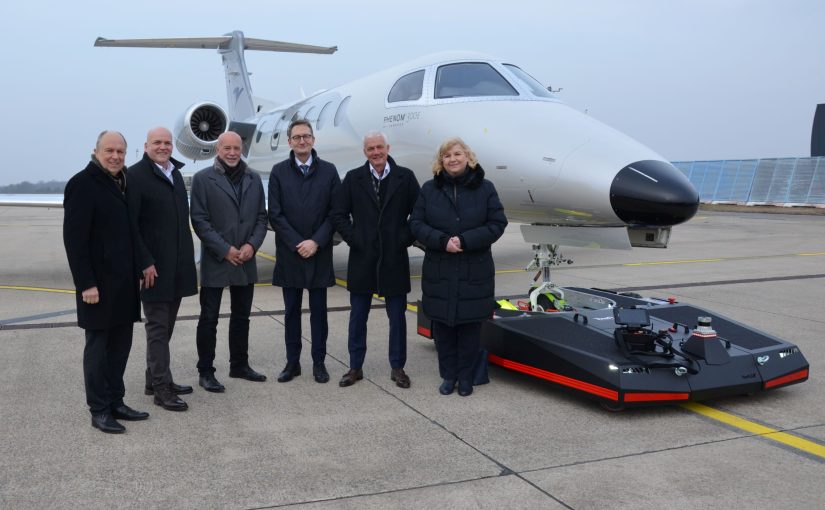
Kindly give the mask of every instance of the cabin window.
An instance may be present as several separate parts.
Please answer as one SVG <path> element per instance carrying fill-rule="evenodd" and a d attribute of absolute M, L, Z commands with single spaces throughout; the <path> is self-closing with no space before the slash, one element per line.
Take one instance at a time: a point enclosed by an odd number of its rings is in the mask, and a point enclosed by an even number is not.
<path fill-rule="evenodd" d="M 413 101 L 421 98 L 423 89 L 424 70 L 420 70 L 406 75 L 398 79 L 391 89 L 388 96 L 388 103 L 404 101 Z"/>
<path fill-rule="evenodd" d="M 516 78 L 528 88 L 532 94 L 538 97 L 555 97 L 551 92 L 538 81 L 530 75 L 515 65 L 507 64 L 503 64 L 507 69 L 514 74 Z"/>
<path fill-rule="evenodd" d="M 347 97 L 343 99 L 336 111 L 334 119 L 334 126 L 337 127 L 343 122 L 346 116 L 346 111 L 351 99 L 351 96 L 347 96 Z"/>
<path fill-rule="evenodd" d="M 329 119 L 332 111 L 331 107 L 332 103 L 331 100 L 324 105 L 319 114 L 319 117 L 316 126 L 318 130 L 321 130 Z"/>
<path fill-rule="evenodd" d="M 313 118 L 312 116 L 317 108 L 315 106 L 311 106 L 306 112 L 304 115 L 305 119 L 311 122 L 318 119 Z"/>
<path fill-rule="evenodd" d="M 440 66 L 437 71 L 435 85 L 435 98 L 440 99 L 462 97 L 501 96 L 518 96 L 518 92 L 493 67 L 486 63 L 458 63 Z"/>

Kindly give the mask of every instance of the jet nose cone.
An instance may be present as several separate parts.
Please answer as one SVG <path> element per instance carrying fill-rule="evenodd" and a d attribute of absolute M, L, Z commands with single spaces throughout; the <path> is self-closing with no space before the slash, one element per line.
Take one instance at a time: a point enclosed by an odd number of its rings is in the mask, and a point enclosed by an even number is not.
<path fill-rule="evenodd" d="M 679 224 L 693 217 L 698 208 L 699 198 L 698 193 L 687 178 L 674 166 L 663 161 L 646 160 L 636 162 L 625 167 L 616 174 L 610 189 L 611 205 L 618 218 L 631 225 L 668 226 Z"/>

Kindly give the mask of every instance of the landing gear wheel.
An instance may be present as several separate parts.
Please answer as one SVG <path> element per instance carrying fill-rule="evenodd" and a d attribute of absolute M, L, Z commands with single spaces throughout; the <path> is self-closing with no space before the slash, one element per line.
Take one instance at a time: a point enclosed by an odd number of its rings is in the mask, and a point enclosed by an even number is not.
<path fill-rule="evenodd" d="M 622 412 L 626 410 L 626 408 L 623 404 L 616 402 L 603 401 L 599 401 L 599 405 L 605 410 L 609 412 Z"/>
<path fill-rule="evenodd" d="M 558 311 L 552 301 L 544 294 L 540 294 L 537 299 L 537 304 L 541 309 L 541 310 L 546 312 L 553 311 Z"/>

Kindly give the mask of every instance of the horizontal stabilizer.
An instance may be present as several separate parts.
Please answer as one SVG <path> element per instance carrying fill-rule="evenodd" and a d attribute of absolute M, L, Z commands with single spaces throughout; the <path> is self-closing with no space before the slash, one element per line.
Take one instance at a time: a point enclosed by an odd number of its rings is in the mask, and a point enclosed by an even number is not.
<path fill-rule="evenodd" d="M 229 49 L 233 36 L 223 36 L 221 37 L 184 38 L 123 39 L 109 39 L 98 37 L 93 46 L 104 47 L 131 47 L 164 48 L 213 49 Z M 331 54 L 337 51 L 337 46 L 327 47 L 268 40 L 251 38 L 244 38 L 244 50 L 304 53 Z"/>

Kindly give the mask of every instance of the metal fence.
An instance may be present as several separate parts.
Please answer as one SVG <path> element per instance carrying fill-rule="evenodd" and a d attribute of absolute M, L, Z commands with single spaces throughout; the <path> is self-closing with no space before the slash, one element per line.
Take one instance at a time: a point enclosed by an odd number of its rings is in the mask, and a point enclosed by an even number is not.
<path fill-rule="evenodd" d="M 708 203 L 765 204 L 791 206 L 825 206 L 825 157 L 813 157 L 811 158 L 778 158 L 741 160 L 685 161 L 673 162 L 689 179 L 699 193 L 701 202 Z"/>

